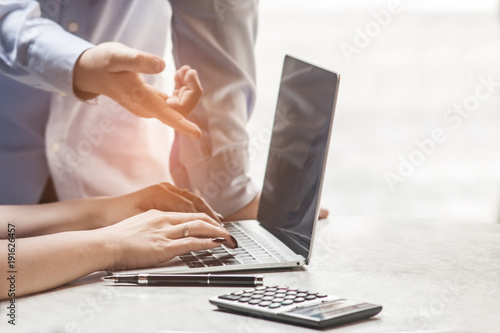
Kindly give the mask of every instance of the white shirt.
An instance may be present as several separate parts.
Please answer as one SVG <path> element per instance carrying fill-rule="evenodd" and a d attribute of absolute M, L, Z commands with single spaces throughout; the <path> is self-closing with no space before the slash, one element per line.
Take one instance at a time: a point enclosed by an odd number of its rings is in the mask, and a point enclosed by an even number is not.
<path fill-rule="evenodd" d="M 125 1 L 77 0 L 66 2 L 52 1 L 0 1 L 0 75 L 0 147 L 0 204 L 28 204 L 37 202 L 47 179 L 51 174 L 59 199 L 64 200 L 91 196 L 124 194 L 155 183 L 169 180 L 169 154 L 172 176 L 177 186 L 199 192 L 220 214 L 229 214 L 249 203 L 258 192 L 248 176 L 248 135 L 244 129 L 255 100 L 255 73 L 253 51 L 256 29 L 256 1 L 200 1 L 172 0 L 169 4 L 162 0 L 129 0 Z M 84 103 L 74 96 L 72 89 L 73 66 L 81 53 L 96 44 L 108 41 L 117 41 L 132 47 L 161 56 L 165 55 L 170 28 L 172 32 L 173 52 L 176 68 L 188 64 L 198 71 L 205 95 L 190 117 L 202 129 L 203 137 L 199 141 L 177 133 L 171 155 L 172 130 L 156 120 L 138 118 L 107 97 L 99 97 L 97 103 Z M 150 77 L 155 85 L 164 88 L 156 77 Z M 168 75 L 173 75 L 175 70 L 167 67 Z"/>

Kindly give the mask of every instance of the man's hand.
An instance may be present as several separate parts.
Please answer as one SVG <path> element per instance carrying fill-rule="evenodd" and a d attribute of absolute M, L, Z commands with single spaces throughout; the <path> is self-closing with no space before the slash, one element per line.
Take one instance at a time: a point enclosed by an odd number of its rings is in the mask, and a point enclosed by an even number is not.
<path fill-rule="evenodd" d="M 73 86 L 76 95 L 85 100 L 90 99 L 102 94 L 108 96 L 137 116 L 147 118 L 156 118 L 180 132 L 198 138 L 202 135 L 198 126 L 186 119 L 198 102 L 202 94 L 202 89 L 196 71 L 188 66 L 184 66 L 177 71 L 175 77 L 176 86 L 173 96 L 169 96 L 146 83 L 142 74 L 157 74 L 163 71 L 165 64 L 162 59 L 156 56 L 130 48 L 120 43 L 112 42 L 100 44 L 87 50 L 81 55 L 74 68 Z"/>

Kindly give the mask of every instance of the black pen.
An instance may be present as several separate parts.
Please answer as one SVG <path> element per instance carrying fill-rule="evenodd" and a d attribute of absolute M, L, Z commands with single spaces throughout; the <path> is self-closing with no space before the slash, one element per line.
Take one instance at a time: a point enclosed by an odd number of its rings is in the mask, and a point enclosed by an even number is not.
<path fill-rule="evenodd" d="M 128 283 L 149 286 L 205 286 L 246 287 L 263 286 L 263 275 L 224 274 L 154 274 L 146 273 L 144 274 L 118 274 L 107 276 L 100 278 L 104 281 L 119 283 Z"/>

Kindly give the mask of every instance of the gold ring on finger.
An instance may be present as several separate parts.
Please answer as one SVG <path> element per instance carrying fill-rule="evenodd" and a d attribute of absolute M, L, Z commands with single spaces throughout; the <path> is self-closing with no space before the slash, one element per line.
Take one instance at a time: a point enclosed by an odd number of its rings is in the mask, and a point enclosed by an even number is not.
<path fill-rule="evenodd" d="M 184 237 L 188 237 L 189 235 L 188 223 L 185 223 L 184 226 Z"/>

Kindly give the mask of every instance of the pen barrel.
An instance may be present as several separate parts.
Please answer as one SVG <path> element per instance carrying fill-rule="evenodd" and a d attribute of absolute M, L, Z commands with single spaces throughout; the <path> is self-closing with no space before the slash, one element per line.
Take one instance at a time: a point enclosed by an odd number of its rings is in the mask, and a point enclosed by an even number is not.
<path fill-rule="evenodd" d="M 216 274 L 174 274 L 167 276 L 160 274 L 148 274 L 148 280 L 147 285 L 152 286 L 156 285 L 157 286 L 227 286 L 242 287 L 262 285 L 262 281 L 263 279 L 261 275 L 250 275 L 226 274 L 222 275 Z"/>
<path fill-rule="evenodd" d="M 240 275 L 236 274 L 220 275 L 213 274 L 209 276 L 210 281 L 209 286 L 228 286 L 241 287 L 245 287 L 249 286 L 249 287 L 262 285 L 262 276 L 258 275 Z"/>

